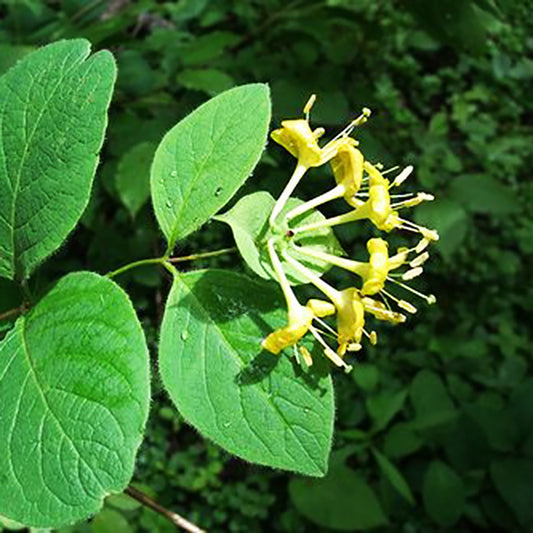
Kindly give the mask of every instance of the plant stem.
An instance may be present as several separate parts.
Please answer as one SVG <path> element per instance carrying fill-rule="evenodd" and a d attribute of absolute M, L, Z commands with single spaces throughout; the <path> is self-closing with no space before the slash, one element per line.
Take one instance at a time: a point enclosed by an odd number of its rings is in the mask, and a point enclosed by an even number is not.
<path fill-rule="evenodd" d="M 191 533 L 205 533 L 205 530 L 203 530 L 194 524 L 190 522 L 178 514 L 165 508 L 147 496 L 146 494 L 130 485 L 125 489 L 125 493 L 132 497 L 143 505 L 162 515 L 175 525 Z"/>
<path fill-rule="evenodd" d="M 15 316 L 22 313 L 24 311 L 25 307 L 24 305 L 19 306 L 19 307 L 0 313 L 0 321 L 4 320 L 11 317 L 11 316 Z"/>
<path fill-rule="evenodd" d="M 207 252 L 185 256 L 170 258 L 167 259 L 168 262 L 173 263 L 184 262 L 213 257 L 236 251 L 236 247 L 232 247 L 209 252 Z"/>
<path fill-rule="evenodd" d="M 183 262 L 212 257 L 235 251 L 236 247 L 227 248 L 213 251 L 172 258 L 166 257 L 152 258 L 140 260 L 127 264 L 114 271 L 109 272 L 105 277 L 112 278 L 129 270 L 137 267 L 149 264 L 159 264 L 165 267 L 169 263 L 174 263 Z"/>
<path fill-rule="evenodd" d="M 112 278 L 129 270 L 137 267 L 149 264 L 163 264 L 166 258 L 153 258 L 140 260 L 127 264 L 120 268 L 106 274 L 106 277 Z"/>

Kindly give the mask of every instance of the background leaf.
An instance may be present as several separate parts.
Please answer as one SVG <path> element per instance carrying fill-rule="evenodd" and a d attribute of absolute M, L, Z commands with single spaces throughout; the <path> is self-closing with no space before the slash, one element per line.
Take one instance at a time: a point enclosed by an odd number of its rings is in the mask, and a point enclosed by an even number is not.
<path fill-rule="evenodd" d="M 367 530 L 387 524 L 387 519 L 380 504 L 373 491 L 362 477 L 344 464 L 345 451 L 340 451 L 332 455 L 330 467 L 327 476 L 320 480 L 310 479 L 293 479 L 289 485 L 289 493 L 294 504 L 301 513 L 314 523 L 320 526 L 344 531 Z"/>
<path fill-rule="evenodd" d="M 169 243 L 169 249 L 173 248 L 177 240 L 181 239 L 202 225 L 228 201 L 251 173 L 257 163 L 265 145 L 270 119 L 270 102 L 268 86 L 262 84 L 251 84 L 234 88 L 221 94 L 205 103 L 180 122 L 166 134 L 156 152 L 151 173 L 151 186 L 154 208 L 158 222 Z"/>
<path fill-rule="evenodd" d="M 141 441 L 148 412 L 149 398 L 148 354 L 143 333 L 127 295 L 112 281 L 88 272 L 67 275 L 44 297 L 30 313 L 19 320 L 0 345 L 0 395 L 2 406 L 0 415 L 0 512 L 10 518 L 36 527 L 58 527 L 87 517 L 99 510 L 106 494 L 122 491 L 132 477 L 134 456 Z"/>
<path fill-rule="evenodd" d="M 161 330 L 159 357 L 161 376 L 164 384 L 180 413 L 204 435 L 230 452 L 249 461 L 317 476 L 325 475 L 333 430 L 333 399 L 331 378 L 305 374 L 284 354 L 277 356 L 261 351 L 261 338 L 285 322 L 282 298 L 273 284 L 255 282 L 240 274 L 217 270 L 206 270 L 176 276 L 167 302 Z"/>
<path fill-rule="evenodd" d="M 515 193 L 508 185 L 504 185 L 493 178 L 489 176 L 472 174 L 459 177 L 453 180 L 450 185 L 450 196 L 461 203 L 469 210 L 475 213 L 485 213 L 500 216 L 515 214 L 519 211 L 519 204 L 518 199 Z"/>
<path fill-rule="evenodd" d="M 415 503 L 413 495 L 408 484 L 403 476 L 394 464 L 384 455 L 373 447 L 372 452 L 382 472 L 390 483 L 406 501 L 411 504 Z"/>
<path fill-rule="evenodd" d="M 416 222 L 430 228 L 436 229 L 439 234 L 439 241 L 437 241 L 436 246 L 444 257 L 450 257 L 460 246 L 463 242 L 467 234 L 468 226 L 468 216 L 461 204 L 451 200 L 446 199 L 442 199 L 421 206 L 416 209 L 415 216 Z"/>
<path fill-rule="evenodd" d="M 533 474 L 533 460 L 527 459 L 516 459 L 508 458 L 508 459 L 497 461 L 491 464 L 490 472 L 496 488 L 502 497 L 506 502 L 514 511 L 520 522 L 526 524 L 533 518 L 532 497 L 532 493 L 530 484 Z"/>
<path fill-rule="evenodd" d="M 133 218 L 148 200 L 150 196 L 150 168 L 156 147 L 153 143 L 140 143 L 129 150 L 121 159 L 118 165 L 116 179 L 116 189 L 121 200 L 130 213 Z"/>
<path fill-rule="evenodd" d="M 277 279 L 271 266 L 267 246 L 267 240 L 273 235 L 269 230 L 268 220 L 275 203 L 274 199 L 267 191 L 260 191 L 241 198 L 231 210 L 214 218 L 230 225 L 239 251 L 249 267 L 258 275 L 266 279 Z M 325 252 L 335 255 L 345 255 L 332 229 L 328 227 L 320 229 L 298 240 L 298 244 L 318 251 Z M 325 262 L 296 254 L 299 260 L 319 276 L 329 269 L 331 265 Z M 312 210 L 307 213 L 294 219 L 291 224 L 294 228 L 299 224 L 322 221 L 326 218 L 317 210 Z M 309 283 L 308 279 L 296 271 L 281 258 L 289 280 L 292 284 Z M 281 214 L 285 213 L 304 202 L 295 198 L 290 198 Z"/>
<path fill-rule="evenodd" d="M 425 508 L 427 512 L 436 523 L 444 527 L 450 527 L 457 522 L 464 510 L 465 504 L 465 488 L 461 479 L 450 467 L 441 461 L 433 461 L 429 465 L 426 471 L 423 482 L 422 493 Z"/>
<path fill-rule="evenodd" d="M 4 110 L 0 118 L 0 267 L 0 276 L 26 278 L 39 263 L 60 246 L 81 216 L 87 204 L 107 121 L 107 111 L 115 79 L 115 64 L 110 52 L 102 51 L 89 58 L 90 44 L 85 39 L 55 42 L 30 54 L 0 78 L 0 107 Z"/>

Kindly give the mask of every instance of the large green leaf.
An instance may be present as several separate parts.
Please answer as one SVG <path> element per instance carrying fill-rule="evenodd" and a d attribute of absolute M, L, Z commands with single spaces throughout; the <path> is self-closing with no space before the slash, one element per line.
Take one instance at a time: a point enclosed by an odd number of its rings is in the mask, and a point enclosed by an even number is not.
<path fill-rule="evenodd" d="M 19 319 L 13 329 L 0 344 L 0 465 L 0 513 L 22 523 L 39 527 L 58 527 L 87 517 L 99 510 L 106 495 L 123 490 L 132 476 L 134 457 L 142 438 L 149 406 L 149 358 L 143 333 L 127 295 L 112 281 L 88 272 L 67 275 L 45 296 L 29 314 Z"/>
<path fill-rule="evenodd" d="M 169 249 L 173 248 L 176 242 L 198 228 L 220 209 L 235 193 L 251 173 L 258 161 L 265 145 L 270 119 L 270 101 L 268 85 L 260 84 L 251 84 L 234 88 L 219 95 L 205 103 L 180 122 L 166 134 L 156 152 L 151 173 L 151 188 L 154 207 L 158 222 L 169 243 Z"/>
<path fill-rule="evenodd" d="M 107 121 L 107 111 L 116 75 L 115 63 L 110 53 L 103 51 L 89 57 L 90 45 L 87 40 L 79 39 L 54 43 L 29 54 L 0 78 L 0 238 L 0 276 L 26 278 L 39 263 L 60 246 L 80 218 L 87 204 Z"/>
<path fill-rule="evenodd" d="M 305 374 L 285 355 L 275 356 L 261 350 L 261 338 L 285 322 L 284 301 L 272 284 L 253 281 L 240 274 L 218 270 L 206 270 L 176 276 L 166 307 L 161 330 L 159 360 L 162 379 L 173 401 L 183 416 L 203 434 L 232 453 L 252 462 L 318 476 L 325 474 L 332 436 L 334 411 L 331 378 Z"/>
<path fill-rule="evenodd" d="M 268 220 L 275 203 L 274 199 L 267 191 L 261 191 L 251 194 L 239 200 L 231 210 L 214 218 L 228 224 L 231 228 L 239 251 L 249 267 L 257 274 L 266 279 L 276 279 L 268 254 L 267 244 L 268 239 L 274 235 L 269 228 Z M 325 252 L 335 255 L 344 255 L 343 250 L 330 227 L 319 229 L 298 240 L 298 244 L 319 252 Z M 310 258 L 294 252 L 291 255 L 298 259 L 319 276 L 330 268 L 330 264 L 320 260 Z M 315 223 L 326 219 L 319 211 L 313 210 L 295 219 L 291 225 L 295 227 L 300 223 Z M 296 271 L 282 259 L 288 277 L 292 284 L 309 283 L 308 279 Z M 291 197 L 282 211 L 282 214 L 302 204 L 301 200 Z"/>
<path fill-rule="evenodd" d="M 373 490 L 360 475 L 345 465 L 345 449 L 332 455 L 329 473 L 322 479 L 295 479 L 290 482 L 289 491 L 292 500 L 296 508 L 311 521 L 322 527 L 348 531 L 361 530 L 367 530 L 387 524 L 387 518 Z"/>

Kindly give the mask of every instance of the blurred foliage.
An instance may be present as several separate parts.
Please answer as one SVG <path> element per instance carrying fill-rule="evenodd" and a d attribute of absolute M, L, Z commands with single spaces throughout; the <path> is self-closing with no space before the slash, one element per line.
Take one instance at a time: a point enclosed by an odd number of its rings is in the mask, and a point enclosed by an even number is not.
<path fill-rule="evenodd" d="M 119 77 L 95 193 L 81 225 L 63 249 L 32 279 L 32 290 L 42 294 L 54 279 L 70 270 L 88 268 L 102 272 L 135 259 L 153 256 L 162 249 L 139 168 L 146 168 L 150 152 L 166 130 L 211 95 L 239 83 L 269 81 L 273 90 L 275 120 L 297 116 L 309 93 L 318 93 L 313 121 L 335 132 L 366 104 L 375 112 L 360 134 L 362 151 L 388 165 L 414 163 L 417 183 L 439 199 L 418 209 L 416 217 L 439 229 L 438 257 L 429 263 L 426 288 L 437 295 L 438 305 L 424 309 L 404 327 L 382 329 L 377 348 L 366 347 L 351 375 L 336 375 L 338 396 L 336 442 L 328 477 L 314 481 L 249 465 L 226 455 L 183 424 L 162 391 L 155 395 L 147 437 L 139 455 L 135 480 L 161 502 L 212 532 L 375 530 L 428 531 L 529 531 L 533 526 L 533 383 L 530 354 L 533 289 L 527 278 L 533 267 L 533 183 L 528 175 L 533 162 L 533 105 L 530 95 L 533 72 L 533 24 L 530 0 L 307 0 L 134 1 L 122 0 L 15 0 L 0 2 L 0 72 L 35 47 L 62 38 L 85 36 L 98 48 L 110 48 L 119 62 Z M 67 531 L 174 531 L 169 522 L 123 498 L 111 498 L 96 519 Z M 120 283 L 127 284 L 154 349 L 168 282 L 164 273 L 145 268 L 124 275 Z M 292 163 L 283 150 L 272 146 L 244 189 L 279 193 Z M 222 224 L 213 221 L 182 244 L 179 253 L 205 251 L 233 245 L 229 230 Z M 19 291 L 1 280 L 0 313 L 20 304 Z M 363 244 L 349 226 L 341 235 L 352 258 L 364 257 Z M 210 265 L 244 269 L 236 255 L 215 258 Z M 304 185 L 315 191 L 320 181 L 311 177 Z M 160 389 L 154 367 L 154 388 Z"/>

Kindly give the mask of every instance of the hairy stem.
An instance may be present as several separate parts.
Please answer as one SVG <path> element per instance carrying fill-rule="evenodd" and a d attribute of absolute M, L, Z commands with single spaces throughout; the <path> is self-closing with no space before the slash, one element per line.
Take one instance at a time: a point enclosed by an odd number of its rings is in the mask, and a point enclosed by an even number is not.
<path fill-rule="evenodd" d="M 168 262 L 173 263 L 184 262 L 213 257 L 236 251 L 236 247 L 227 248 L 214 251 L 201 253 L 178 257 L 170 258 L 167 259 Z"/>
<path fill-rule="evenodd" d="M 187 520 L 177 513 L 169 510 L 157 503 L 144 493 L 130 485 L 125 489 L 125 493 L 139 502 L 146 507 L 162 515 L 175 525 L 180 528 L 191 533 L 205 533 L 205 531 L 194 524 Z"/>
<path fill-rule="evenodd" d="M 151 264 L 158 264 L 163 266 L 167 263 L 174 263 L 190 261 L 207 258 L 218 256 L 227 253 L 233 252 L 237 249 L 234 247 L 214 251 L 201 253 L 178 257 L 169 258 L 167 257 L 152 258 L 140 260 L 127 264 L 114 271 L 109 272 L 105 277 L 112 278 L 129 270 L 141 266 Z"/>
<path fill-rule="evenodd" d="M 162 264 L 166 260 L 163 258 L 151 258 L 149 259 L 145 259 L 136 261 L 125 265 L 114 271 L 107 273 L 105 277 L 112 278 L 129 270 L 137 267 L 149 264 Z"/>

